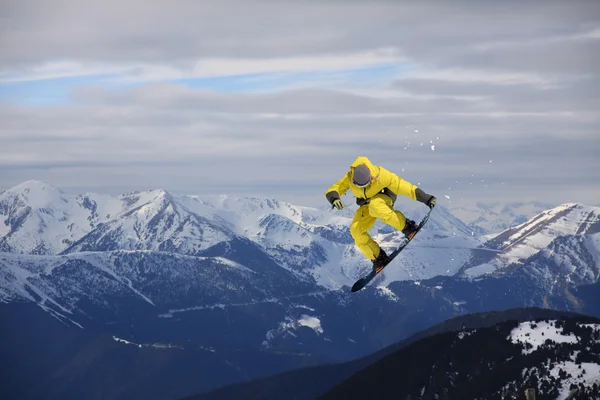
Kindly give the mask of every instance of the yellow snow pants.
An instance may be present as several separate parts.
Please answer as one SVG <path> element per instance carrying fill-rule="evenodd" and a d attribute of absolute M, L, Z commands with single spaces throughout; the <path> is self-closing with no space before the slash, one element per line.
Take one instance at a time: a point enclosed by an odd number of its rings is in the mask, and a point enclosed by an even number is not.
<path fill-rule="evenodd" d="M 350 226 L 350 232 L 356 244 L 364 255 L 371 260 L 376 259 L 380 251 L 380 247 L 372 238 L 368 232 L 374 225 L 378 218 L 385 223 L 398 230 L 402 230 L 405 226 L 406 222 L 405 216 L 399 211 L 392 209 L 392 199 L 388 196 L 384 194 L 377 194 L 371 199 L 369 203 L 359 207 L 354 216 Z"/>

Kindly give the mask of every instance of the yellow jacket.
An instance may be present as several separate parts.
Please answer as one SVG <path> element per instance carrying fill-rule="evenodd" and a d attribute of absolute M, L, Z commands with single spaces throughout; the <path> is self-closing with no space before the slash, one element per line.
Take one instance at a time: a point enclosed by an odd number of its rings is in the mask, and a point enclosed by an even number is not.
<path fill-rule="evenodd" d="M 353 194 L 357 199 L 357 204 L 362 205 L 368 203 L 369 199 L 379 193 L 384 193 L 388 195 L 395 201 L 397 195 L 403 195 L 417 201 L 416 191 L 418 187 L 401 178 L 397 175 L 380 166 L 373 165 L 367 157 L 358 156 L 350 166 L 349 171 L 339 180 L 326 190 L 325 196 L 330 203 L 335 199 L 344 195 L 349 188 Z M 360 164 L 365 164 L 369 169 L 373 180 L 367 187 L 361 188 L 352 183 L 353 169 Z"/>

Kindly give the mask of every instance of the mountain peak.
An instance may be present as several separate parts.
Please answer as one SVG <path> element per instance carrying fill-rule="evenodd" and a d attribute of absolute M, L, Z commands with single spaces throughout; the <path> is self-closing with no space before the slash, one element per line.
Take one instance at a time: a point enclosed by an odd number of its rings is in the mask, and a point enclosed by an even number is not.
<path fill-rule="evenodd" d="M 34 209 L 44 208 L 53 204 L 65 202 L 65 193 L 56 187 L 46 182 L 37 180 L 28 180 L 5 191 L 0 194 L 0 201 L 4 198 L 12 198 L 16 197 L 24 201 L 29 206 Z"/>
<path fill-rule="evenodd" d="M 559 232 L 563 234 L 588 234 L 600 232 L 600 208 L 576 203 L 565 203 L 553 208 L 540 213 L 529 221 L 516 227 L 515 231 L 524 228 L 538 227 L 550 225 Z"/>
<path fill-rule="evenodd" d="M 579 208 L 584 207 L 586 207 L 578 203 L 568 202 L 566 203 L 561 204 L 558 206 L 544 211 L 544 213 L 551 215 L 559 213 L 563 211 L 568 210 L 579 207 Z"/>
<path fill-rule="evenodd" d="M 578 235 L 592 235 L 600 233 L 600 208 L 576 203 L 564 203 L 554 208 L 543 211 L 527 221 L 523 223 L 505 230 L 484 243 L 484 247 L 498 250 L 501 252 L 481 254 L 471 260 L 461 268 L 461 273 L 471 269 L 468 275 L 473 276 L 492 271 L 504 265 L 512 264 L 519 260 L 524 260 L 539 253 L 558 239 L 572 237 Z M 574 264 L 586 265 L 585 261 Z M 570 252 L 576 252 L 573 247 Z M 582 255 L 585 260 L 586 255 Z"/>
<path fill-rule="evenodd" d="M 141 191 L 135 191 L 124 194 L 118 196 L 119 200 L 123 203 L 126 208 L 131 207 L 139 207 L 144 205 L 155 204 L 161 204 L 173 202 L 174 198 L 170 193 L 163 189 L 151 189 L 153 190 Z"/>
<path fill-rule="evenodd" d="M 60 191 L 59 189 L 52 185 L 44 181 L 36 180 L 27 180 L 9 189 L 9 191 L 18 192 L 26 190 L 35 191 Z"/>

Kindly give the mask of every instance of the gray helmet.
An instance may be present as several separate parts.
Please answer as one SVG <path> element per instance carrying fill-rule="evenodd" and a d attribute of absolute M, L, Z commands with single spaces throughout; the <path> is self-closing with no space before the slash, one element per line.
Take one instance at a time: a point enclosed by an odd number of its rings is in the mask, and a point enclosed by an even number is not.
<path fill-rule="evenodd" d="M 354 168 L 353 177 L 353 182 L 356 186 L 361 187 L 365 187 L 370 183 L 371 177 L 370 171 L 366 165 L 360 164 Z"/>

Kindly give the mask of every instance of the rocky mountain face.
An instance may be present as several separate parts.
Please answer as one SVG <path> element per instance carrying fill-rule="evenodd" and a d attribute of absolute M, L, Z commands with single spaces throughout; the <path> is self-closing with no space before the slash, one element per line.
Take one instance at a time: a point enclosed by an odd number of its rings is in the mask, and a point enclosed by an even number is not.
<path fill-rule="evenodd" d="M 519 225 L 493 234 L 479 235 L 440 204 L 423 230 L 411 244 L 374 282 L 356 294 L 349 293 L 350 285 L 370 268 L 347 233 L 353 210 L 336 213 L 325 206 L 321 209 L 297 206 L 271 199 L 216 196 L 178 195 L 159 190 L 112 196 L 93 194 L 69 195 L 43 182 L 29 181 L 0 194 L 0 300 L 7 311 L 21 304 L 34 304 L 54 319 L 91 335 L 105 334 L 128 343 L 174 345 L 206 349 L 227 367 L 216 381 L 210 374 L 190 377 L 178 395 L 199 393 L 227 383 L 240 382 L 305 365 L 342 361 L 370 354 L 448 318 L 473 312 L 528 306 L 573 310 L 600 316 L 596 293 L 600 269 L 599 208 L 569 203 L 546 211 Z M 384 248 L 392 248 L 402 240 L 400 235 L 379 222 L 371 232 Z M 401 205 L 406 214 L 417 221 L 428 210 L 420 203 Z M 257 364 L 247 361 L 268 354 L 274 357 Z M 15 333 L 27 328 L 14 324 Z"/>

